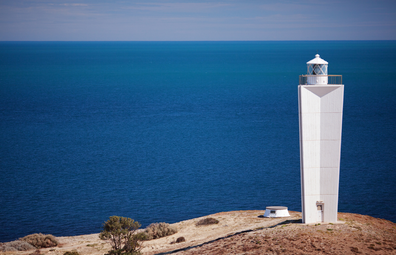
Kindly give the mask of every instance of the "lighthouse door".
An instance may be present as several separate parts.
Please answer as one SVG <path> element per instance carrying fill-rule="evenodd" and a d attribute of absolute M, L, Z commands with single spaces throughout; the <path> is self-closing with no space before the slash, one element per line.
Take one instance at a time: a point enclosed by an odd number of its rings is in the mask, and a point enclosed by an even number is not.
<path fill-rule="evenodd" d="M 318 221 L 319 222 L 323 222 L 323 204 L 317 204 Z"/>

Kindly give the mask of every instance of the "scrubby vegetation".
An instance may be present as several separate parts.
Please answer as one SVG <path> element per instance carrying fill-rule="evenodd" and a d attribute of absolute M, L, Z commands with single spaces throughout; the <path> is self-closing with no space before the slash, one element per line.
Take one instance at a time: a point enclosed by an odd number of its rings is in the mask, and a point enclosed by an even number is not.
<path fill-rule="evenodd" d="M 220 222 L 216 219 L 212 218 L 206 218 L 199 220 L 196 224 L 196 226 L 208 225 L 217 224 Z"/>
<path fill-rule="evenodd" d="M 78 255 L 80 254 L 76 251 L 67 251 L 62 255 Z"/>
<path fill-rule="evenodd" d="M 184 241 L 186 241 L 184 237 L 179 237 L 178 239 L 177 237 L 176 243 L 186 242 Z"/>
<path fill-rule="evenodd" d="M 56 239 L 53 235 L 46 235 L 39 233 L 41 234 L 32 234 L 19 239 L 19 240 L 14 241 L 0 244 L 0 251 L 25 251 L 43 248 L 53 247 L 58 245 L 58 241 Z"/>
<path fill-rule="evenodd" d="M 177 233 L 177 229 L 174 228 L 169 225 L 171 224 L 165 223 L 152 223 L 146 228 L 144 232 L 140 233 L 140 237 L 141 235 L 143 238 L 143 240 L 149 240 L 156 239 L 167 236 Z"/>
<path fill-rule="evenodd" d="M 9 242 L 1 244 L 0 245 L 0 251 L 26 251 L 36 249 L 34 246 L 25 241 L 17 240 L 15 241 Z"/>
<path fill-rule="evenodd" d="M 112 255 L 131 255 L 140 254 L 141 245 L 141 241 L 135 234 L 136 230 L 142 225 L 132 219 L 124 217 L 115 216 L 111 216 L 108 221 L 103 224 L 103 229 L 98 236 L 103 240 L 109 240 L 112 247 L 112 250 L 107 254 Z"/>
<path fill-rule="evenodd" d="M 53 235 L 46 235 L 39 233 L 40 234 L 35 233 L 37 234 L 32 234 L 19 239 L 20 241 L 24 241 L 30 244 L 39 249 L 41 248 L 45 248 L 54 247 L 58 245 L 58 241 L 56 239 Z"/>

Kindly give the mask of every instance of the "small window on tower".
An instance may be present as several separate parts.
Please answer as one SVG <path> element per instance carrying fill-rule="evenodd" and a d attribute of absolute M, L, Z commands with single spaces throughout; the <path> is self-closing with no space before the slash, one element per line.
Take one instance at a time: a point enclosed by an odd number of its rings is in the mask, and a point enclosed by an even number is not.
<path fill-rule="evenodd" d="M 317 210 L 321 211 L 322 209 L 322 205 L 317 205 Z"/>

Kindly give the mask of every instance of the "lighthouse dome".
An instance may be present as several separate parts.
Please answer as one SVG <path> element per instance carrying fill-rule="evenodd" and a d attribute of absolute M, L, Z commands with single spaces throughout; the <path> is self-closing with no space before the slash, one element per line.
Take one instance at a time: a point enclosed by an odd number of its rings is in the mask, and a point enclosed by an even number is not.
<path fill-rule="evenodd" d="M 327 65 L 328 63 L 328 62 L 322 59 L 319 54 L 316 54 L 314 59 L 311 60 L 306 63 L 309 65 L 316 64 L 325 65 L 323 64 Z"/>

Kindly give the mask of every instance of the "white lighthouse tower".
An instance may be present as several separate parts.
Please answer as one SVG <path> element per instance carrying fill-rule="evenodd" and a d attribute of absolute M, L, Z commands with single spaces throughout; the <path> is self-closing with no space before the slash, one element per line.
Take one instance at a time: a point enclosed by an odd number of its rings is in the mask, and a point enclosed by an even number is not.
<path fill-rule="evenodd" d="M 342 75 L 328 75 L 328 62 L 322 59 L 316 54 L 315 58 L 307 63 L 307 75 L 301 75 L 298 88 L 299 108 L 300 159 L 301 189 L 303 223 L 337 222 L 339 179 L 343 104 L 344 85 L 342 85 Z"/>

